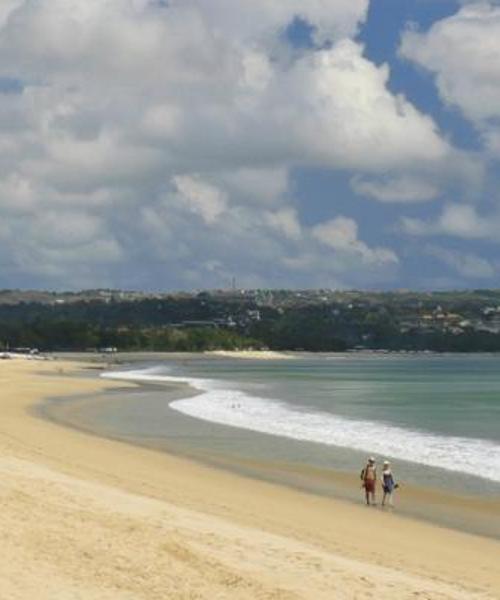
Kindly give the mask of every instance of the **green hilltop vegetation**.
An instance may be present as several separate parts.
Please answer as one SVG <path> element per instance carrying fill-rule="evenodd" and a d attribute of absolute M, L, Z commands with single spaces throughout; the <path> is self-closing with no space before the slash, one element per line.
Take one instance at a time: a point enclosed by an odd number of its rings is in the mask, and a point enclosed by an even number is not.
<path fill-rule="evenodd" d="M 475 290 L 440 292 L 375 292 L 320 290 L 220 290 L 189 293 L 156 294 L 111 290 L 88 290 L 80 292 L 54 292 L 7 290 L 0 291 L 0 349 L 37 348 L 42 351 L 69 350 L 87 351 L 108 348 L 121 350 L 176 351 L 199 351 L 219 349 L 269 348 L 275 350 L 332 351 L 361 350 L 464 352 L 500 352 L 500 290 Z"/>

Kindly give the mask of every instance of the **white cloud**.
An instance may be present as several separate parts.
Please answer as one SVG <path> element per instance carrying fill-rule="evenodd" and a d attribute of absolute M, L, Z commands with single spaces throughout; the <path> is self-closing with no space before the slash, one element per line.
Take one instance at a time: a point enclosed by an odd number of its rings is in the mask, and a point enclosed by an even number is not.
<path fill-rule="evenodd" d="M 193 7 L 202 12 L 204 17 L 212 27 L 243 42 L 266 41 L 280 33 L 298 17 L 307 22 L 315 28 L 314 35 L 316 42 L 321 43 L 355 35 L 359 25 L 365 18 L 368 10 L 369 0 L 309 0 L 305 2 L 301 0 L 281 0 L 277 3 L 266 0 L 210 0 L 175 0 L 173 4 Z"/>
<path fill-rule="evenodd" d="M 0 236 L 4 250 L 2 254 L 2 266 L 3 276 L 11 276 L 32 281 L 49 282 L 52 287 L 75 287 L 105 284 L 108 270 L 124 259 L 124 253 L 120 244 L 97 217 L 78 212 L 74 213 L 66 210 L 60 213 L 47 212 L 28 220 L 25 215 L 16 215 L 10 218 L 5 227 L 0 229 Z"/>
<path fill-rule="evenodd" d="M 247 168 L 233 169 L 229 171 L 224 171 L 217 175 L 221 181 L 227 188 L 229 194 L 237 197 L 251 203 L 260 204 L 267 206 L 283 202 L 286 193 L 288 189 L 288 170 L 282 167 L 272 168 L 260 167 L 258 168 Z"/>
<path fill-rule="evenodd" d="M 416 110 L 403 96 L 394 96 L 387 90 L 388 67 L 377 67 L 362 56 L 362 46 L 344 38 L 328 50 L 306 53 L 290 66 L 271 61 L 266 53 L 231 37 L 230 30 L 222 28 L 225 18 L 217 9 L 219 1 L 173 5 L 161 11 L 150 9 L 138 14 L 126 0 L 90 1 L 83 4 L 76 0 L 48 0 L 38 3 L 25 3 L 0 36 L 0 68 L 24 79 L 45 84 L 29 87 L 25 93 L 30 112 L 38 106 L 34 116 L 41 142 L 50 144 L 52 153 L 86 161 L 89 153 L 98 160 L 115 151 L 145 153 L 160 150 L 165 164 L 184 161 L 191 170 L 197 161 L 220 168 L 224 163 L 239 163 L 242 168 L 256 167 L 258 163 L 320 163 L 328 166 L 377 169 L 445 159 L 450 150 L 431 119 Z M 264 28 L 267 19 L 292 17 L 300 4 L 291 2 L 287 11 L 263 9 L 271 3 L 244 4 L 254 14 L 260 6 L 260 22 Z M 330 2 L 317 2 L 317 22 L 334 19 L 341 11 Z M 68 148 L 68 137 L 77 138 L 83 149 Z M 217 29 L 213 20 L 218 17 L 222 20 Z M 88 139 L 81 140 L 82 129 Z"/>
<path fill-rule="evenodd" d="M 411 235 L 420 236 L 443 235 L 451 236 L 466 239 L 483 239 L 498 240 L 498 229 L 500 222 L 499 216 L 487 217 L 482 217 L 477 214 L 475 209 L 472 205 L 456 204 L 447 204 L 436 221 L 415 218 L 403 217 L 401 220 L 401 227 L 404 232 Z"/>
<path fill-rule="evenodd" d="M 0 5 L 0 28 L 4 26 L 8 19 L 14 11 L 24 3 L 24 0 L 2 0 L 2 3 Z"/>
<path fill-rule="evenodd" d="M 430 245 L 425 248 L 425 253 L 438 259 L 453 269 L 462 276 L 469 279 L 486 279 L 494 277 L 497 271 L 493 264 L 489 260 L 471 253 L 454 251 L 438 246 Z"/>
<path fill-rule="evenodd" d="M 366 16 L 368 0 L 325 0 L 269 2 L 265 0 L 175 0 L 162 7 L 155 1 L 119 0 L 18 0 L 0 12 L 0 74 L 23 82 L 22 94 L 0 94 L 0 202 L 8 220 L 6 233 L 19 231 L 17 220 L 22 213 L 26 230 L 33 230 L 47 277 L 73 281 L 80 275 L 88 282 L 94 271 L 99 282 L 108 274 L 110 285 L 119 285 L 117 263 L 121 261 L 143 286 L 144 264 L 152 269 L 151 284 L 156 286 L 167 263 L 172 276 L 164 285 L 181 285 L 183 273 L 190 273 L 191 282 L 245 268 L 249 281 L 275 281 L 278 268 L 283 278 L 305 261 L 317 270 L 301 270 L 301 282 L 312 284 L 334 272 L 348 279 L 357 269 L 369 279 L 398 259 L 390 249 L 370 247 L 343 221 L 330 222 L 330 257 L 327 263 L 321 226 L 313 232 L 301 223 L 292 203 L 289 173 L 296 167 L 348 168 L 375 176 L 391 172 L 390 180 L 376 190 L 372 178 L 359 180 L 381 199 L 418 200 L 432 193 L 399 173 L 444 168 L 455 154 L 431 118 L 388 89 L 389 69 L 369 62 L 360 44 L 351 39 Z M 288 53 L 282 33 L 296 16 L 312 24 L 316 43 L 331 42 L 323 48 Z M 34 270 L 34 245 L 24 235 L 11 235 L 3 257 L 10 273 Z M 56 214 L 67 216 L 67 234 L 48 235 L 54 228 L 44 216 Z M 68 248 L 68 239 L 73 239 L 82 252 Z M 103 270 L 94 267 L 101 255 Z M 155 267 L 156 256 L 164 261 Z"/>
<path fill-rule="evenodd" d="M 394 96 L 387 89 L 389 71 L 386 65 L 377 67 L 362 56 L 362 47 L 352 41 L 344 40 L 330 50 L 314 53 L 297 62 L 293 70 L 287 75 L 282 89 L 297 98 L 307 89 L 307 111 L 302 114 L 297 113 L 288 127 L 289 136 L 295 137 L 303 148 L 308 148 L 312 159 L 316 163 L 337 167 L 362 168 L 375 171 L 390 168 L 408 168 L 417 165 L 446 160 L 450 152 L 449 146 L 439 135 L 435 123 L 428 117 L 421 113 L 401 95 Z M 292 104 L 287 110 L 294 110 Z"/>
<path fill-rule="evenodd" d="M 80 246 L 92 242 L 102 234 L 102 223 L 97 217 L 87 213 L 77 212 L 71 212 L 66 210 L 63 212 L 43 212 L 36 220 L 33 224 L 32 230 L 32 236 L 43 246 L 50 248 L 59 248 L 65 251 L 70 247 Z"/>
<path fill-rule="evenodd" d="M 396 203 L 402 203 L 421 202 L 435 199 L 438 195 L 440 190 L 438 186 L 431 182 L 419 177 L 408 175 L 399 176 L 384 178 L 369 178 L 357 176 L 352 179 L 351 184 L 355 192 L 361 195 L 373 198 L 381 202 Z"/>
<path fill-rule="evenodd" d="M 397 257 L 388 248 L 371 248 L 356 237 L 349 243 L 324 244 L 318 238 L 321 234 L 321 226 L 309 227 L 300 222 L 297 212 L 286 205 L 272 210 L 265 210 L 258 204 L 239 204 L 236 197 L 232 197 L 223 214 L 211 225 L 202 229 L 196 226 L 197 215 L 191 210 L 178 210 L 178 193 L 170 190 L 155 207 L 149 206 L 143 208 L 142 219 L 148 254 L 169 265 L 169 276 L 184 282 L 179 285 L 199 285 L 204 279 L 214 286 L 229 285 L 232 277 L 236 275 L 239 285 L 310 286 L 346 286 L 348 280 L 365 286 L 367 281 L 388 280 L 398 263 Z M 217 187 L 220 193 L 227 194 L 222 178 Z M 182 238 L 177 234 L 182 231 Z"/>
<path fill-rule="evenodd" d="M 175 138 L 182 126 L 180 122 L 182 118 L 182 113 L 180 109 L 174 105 L 170 105 L 165 103 L 146 108 L 142 119 L 143 131 L 146 136 L 154 139 L 165 140 Z"/>
<path fill-rule="evenodd" d="M 401 54 L 434 73 L 439 92 L 444 101 L 451 105 L 458 106 L 469 119 L 479 122 L 500 116 L 500 27 L 500 8 L 488 2 L 473 2 L 463 7 L 454 15 L 437 22 L 425 33 L 407 31 L 402 37 Z"/>
<path fill-rule="evenodd" d="M 496 125 L 490 125 L 487 129 L 483 130 L 482 136 L 485 147 L 488 153 L 491 157 L 496 158 L 500 157 L 500 127 Z"/>
<path fill-rule="evenodd" d="M 30 181 L 22 177 L 19 173 L 12 171 L 4 180 L 0 180 L 0 197 L 2 200 L 2 208 L 4 213 L 11 212 L 17 213 L 30 212 L 36 203 L 36 197 Z"/>
<path fill-rule="evenodd" d="M 358 227 L 356 222 L 352 219 L 341 216 L 316 226 L 312 230 L 312 236 L 323 244 L 341 252 L 359 256 L 364 263 L 379 265 L 395 263 L 399 262 L 398 258 L 393 251 L 385 248 L 371 248 L 365 243 L 358 239 Z"/>
<path fill-rule="evenodd" d="M 291 240 L 299 240 L 302 234 L 301 228 L 296 211 L 291 208 L 285 208 L 274 212 L 267 211 L 264 215 L 264 220 L 269 226 Z"/>
<path fill-rule="evenodd" d="M 181 201 L 189 211 L 200 216 L 206 224 L 210 225 L 216 222 L 227 208 L 227 200 L 225 194 L 215 187 L 203 181 L 199 178 L 185 175 L 180 177 L 180 175 L 173 178 L 173 183 L 181 197 Z"/>

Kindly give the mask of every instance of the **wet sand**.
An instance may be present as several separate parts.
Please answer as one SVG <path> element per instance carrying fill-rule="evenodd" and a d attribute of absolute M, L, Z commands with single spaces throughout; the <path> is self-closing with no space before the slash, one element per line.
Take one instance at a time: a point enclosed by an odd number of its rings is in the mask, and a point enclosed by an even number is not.
<path fill-rule="evenodd" d="M 434 526 L 407 518 L 262 481 L 256 481 L 161 452 L 87 434 L 36 417 L 32 410 L 43 398 L 93 393 L 125 386 L 121 383 L 101 380 L 78 372 L 79 366 L 71 363 L 14 361 L 0 362 L 0 503 L 0 535 L 3 551 L 0 560 L 0 597 L 12 599 L 120 598 L 293 599 L 412 598 L 447 599 L 500 598 L 500 575 L 497 568 L 500 546 L 497 541 Z"/>

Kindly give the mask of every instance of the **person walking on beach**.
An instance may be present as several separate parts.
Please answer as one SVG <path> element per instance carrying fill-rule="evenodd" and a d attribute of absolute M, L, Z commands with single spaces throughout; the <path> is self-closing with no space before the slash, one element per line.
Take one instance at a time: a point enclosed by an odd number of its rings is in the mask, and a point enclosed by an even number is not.
<path fill-rule="evenodd" d="M 377 478 L 375 460 L 372 456 L 368 460 L 366 465 L 361 472 L 362 487 L 364 487 L 365 491 L 366 505 L 375 505 L 375 489 Z"/>
<path fill-rule="evenodd" d="M 394 478 L 389 461 L 385 460 L 383 464 L 383 469 L 381 477 L 381 481 L 383 490 L 383 495 L 382 504 L 383 508 L 387 503 L 392 509 L 393 505 L 393 494 L 394 490 L 398 487 L 395 482 Z"/>

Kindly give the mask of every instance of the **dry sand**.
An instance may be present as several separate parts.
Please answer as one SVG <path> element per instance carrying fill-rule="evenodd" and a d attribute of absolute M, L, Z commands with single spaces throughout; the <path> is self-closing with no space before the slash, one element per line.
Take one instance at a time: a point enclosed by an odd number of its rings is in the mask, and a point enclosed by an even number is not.
<path fill-rule="evenodd" d="M 193 599 L 222 600 L 363 599 L 367 598 L 455 600 L 481 598 L 500 598 L 499 542 L 433 526 L 371 509 L 302 493 L 212 469 L 171 456 L 70 430 L 32 416 L 30 408 L 44 397 L 83 393 L 124 384 L 75 375 L 77 366 L 68 362 L 0 361 L 0 600 L 132 599 L 161 600 Z"/>

